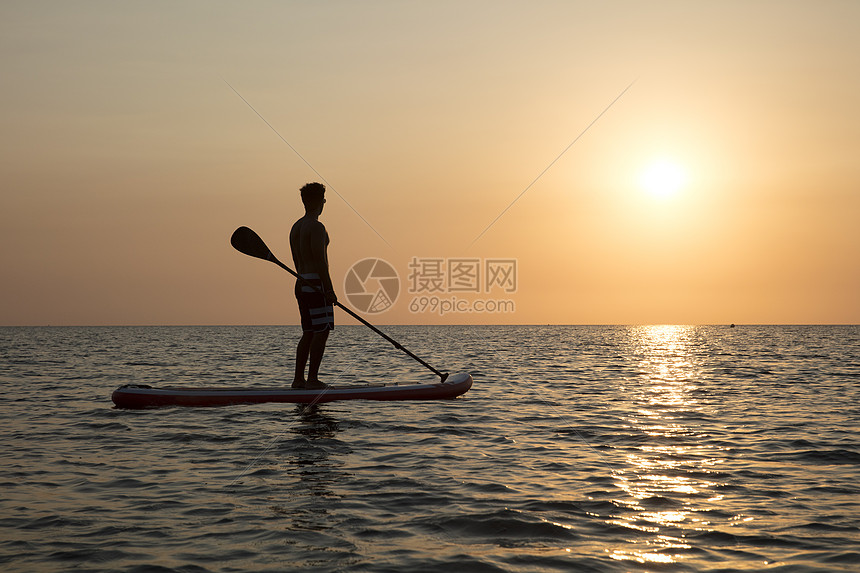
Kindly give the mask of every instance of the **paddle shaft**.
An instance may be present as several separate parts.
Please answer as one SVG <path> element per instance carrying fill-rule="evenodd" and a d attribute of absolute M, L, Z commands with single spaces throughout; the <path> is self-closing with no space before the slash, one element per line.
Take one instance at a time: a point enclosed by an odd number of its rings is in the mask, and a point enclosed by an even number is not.
<path fill-rule="evenodd" d="M 414 354 L 404 347 L 398 342 L 387 335 L 382 331 L 348 308 L 336 300 L 333 304 L 337 306 L 388 341 L 396 348 L 402 351 L 441 378 L 442 383 L 447 379 L 449 373 L 442 373 Z M 293 270 L 277 259 L 274 254 L 269 251 L 266 259 L 274 263 L 294 276 L 303 284 L 311 287 L 322 294 L 322 291 L 314 284 L 306 280 Z"/>

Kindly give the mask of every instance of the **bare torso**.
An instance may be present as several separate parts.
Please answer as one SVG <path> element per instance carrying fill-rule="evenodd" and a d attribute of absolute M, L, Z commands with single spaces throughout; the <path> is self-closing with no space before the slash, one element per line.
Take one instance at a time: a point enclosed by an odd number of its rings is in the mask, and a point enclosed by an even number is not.
<path fill-rule="evenodd" d="M 317 273 L 324 283 L 328 290 L 333 291 L 329 274 L 327 255 L 327 247 L 329 243 L 329 238 L 324 225 L 314 217 L 306 215 L 294 223 L 290 232 L 290 242 L 293 260 L 298 274 Z"/>

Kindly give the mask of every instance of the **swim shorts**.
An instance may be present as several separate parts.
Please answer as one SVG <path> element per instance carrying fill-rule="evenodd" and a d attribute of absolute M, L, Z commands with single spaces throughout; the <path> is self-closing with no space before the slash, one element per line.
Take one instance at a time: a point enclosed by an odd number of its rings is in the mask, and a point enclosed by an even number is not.
<path fill-rule="evenodd" d="M 323 282 L 317 273 L 306 273 L 301 275 L 305 281 L 296 281 L 295 293 L 298 304 L 303 332 L 321 332 L 327 330 L 334 330 L 334 321 L 333 306 L 326 301 L 324 294 L 325 290 Z"/>

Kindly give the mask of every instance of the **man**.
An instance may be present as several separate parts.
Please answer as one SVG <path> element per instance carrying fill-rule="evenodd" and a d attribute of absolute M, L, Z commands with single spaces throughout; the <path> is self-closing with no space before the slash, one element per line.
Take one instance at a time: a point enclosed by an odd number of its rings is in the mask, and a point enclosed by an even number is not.
<path fill-rule="evenodd" d="M 328 387 L 317 378 L 330 329 L 334 329 L 333 304 L 337 301 L 330 276 L 327 257 L 328 235 L 324 226 L 319 220 L 325 201 L 325 186 L 319 183 L 308 183 L 301 188 L 301 198 L 305 208 L 305 215 L 292 226 L 290 233 L 290 242 L 293 260 L 297 272 L 303 279 L 296 282 L 295 293 L 298 303 L 303 333 L 297 347 L 295 376 L 291 388 L 312 389 L 322 389 Z M 308 375 L 306 380 L 303 373 L 308 364 Z"/>

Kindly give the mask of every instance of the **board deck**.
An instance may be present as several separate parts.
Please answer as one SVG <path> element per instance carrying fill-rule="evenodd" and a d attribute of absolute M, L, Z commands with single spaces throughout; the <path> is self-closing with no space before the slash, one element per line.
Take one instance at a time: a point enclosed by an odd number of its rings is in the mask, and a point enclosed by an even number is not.
<path fill-rule="evenodd" d="M 121 386 L 113 392 L 111 398 L 117 408 L 135 409 L 174 406 L 200 407 L 272 402 L 287 403 L 319 403 L 343 400 L 370 400 L 387 401 L 447 399 L 456 397 L 468 391 L 472 384 L 472 376 L 466 372 L 449 376 L 444 382 L 417 384 L 375 384 L 334 386 L 323 390 L 299 390 L 288 388 L 208 388 L 173 387 L 156 388 L 150 386 L 129 384 Z"/>

